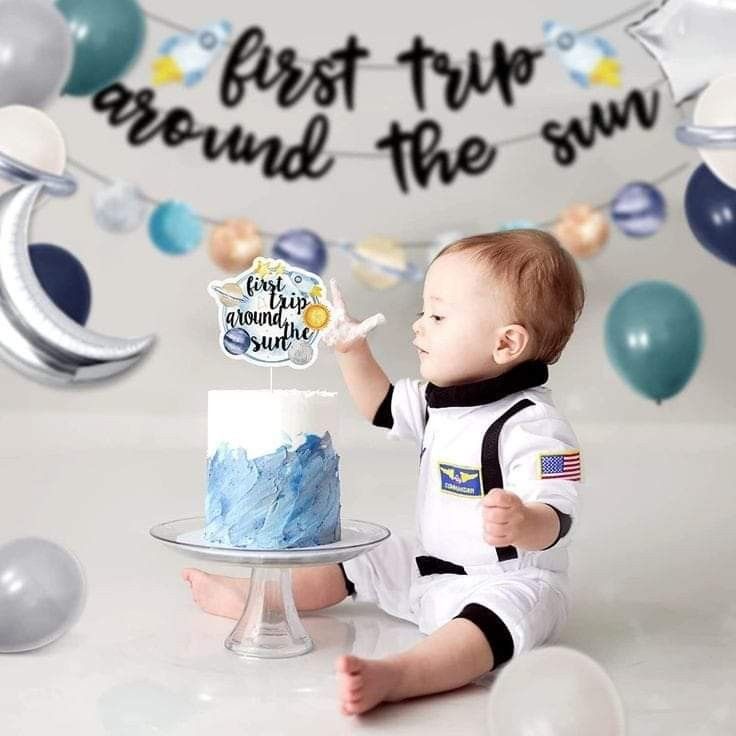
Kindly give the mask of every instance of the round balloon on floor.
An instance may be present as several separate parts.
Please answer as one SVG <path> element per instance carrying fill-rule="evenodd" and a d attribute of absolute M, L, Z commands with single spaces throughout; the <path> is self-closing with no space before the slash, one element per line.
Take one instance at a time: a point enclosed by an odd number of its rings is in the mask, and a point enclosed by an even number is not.
<path fill-rule="evenodd" d="M 592 734 L 599 736 L 622 736 L 625 732 L 625 716 L 621 699 L 611 679 L 602 667 L 590 657 L 578 651 L 563 646 L 546 646 L 518 655 L 502 668 L 492 686 L 488 702 L 488 731 L 489 735 L 516 736 L 580 736 Z"/>
<path fill-rule="evenodd" d="M 605 326 L 605 344 L 610 361 L 619 373 L 634 389 L 658 403 L 677 394 L 687 383 L 695 371 L 702 352 L 703 340 L 702 320 L 697 306 L 690 296 L 677 286 L 663 281 L 645 281 L 631 286 L 618 296 L 608 313 Z"/>
<path fill-rule="evenodd" d="M 58 544 L 42 538 L 28 537 L 13 540 L 0 546 L 0 653 L 22 652 L 45 646 L 62 636 L 78 619 L 83 609 L 86 596 L 86 582 L 81 565 L 77 558 Z"/>

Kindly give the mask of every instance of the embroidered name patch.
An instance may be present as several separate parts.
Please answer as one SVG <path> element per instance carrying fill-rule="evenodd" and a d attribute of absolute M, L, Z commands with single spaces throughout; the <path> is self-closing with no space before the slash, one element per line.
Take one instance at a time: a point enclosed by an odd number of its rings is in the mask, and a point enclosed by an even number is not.
<path fill-rule="evenodd" d="M 459 466 L 447 463 L 439 462 L 439 467 L 441 483 L 441 491 L 460 496 L 469 497 L 482 497 L 482 484 L 480 470 L 476 468 Z"/>
<path fill-rule="evenodd" d="M 540 453 L 538 457 L 537 474 L 538 479 L 561 479 L 575 481 L 581 481 L 581 462 L 579 449 L 562 453 Z"/>

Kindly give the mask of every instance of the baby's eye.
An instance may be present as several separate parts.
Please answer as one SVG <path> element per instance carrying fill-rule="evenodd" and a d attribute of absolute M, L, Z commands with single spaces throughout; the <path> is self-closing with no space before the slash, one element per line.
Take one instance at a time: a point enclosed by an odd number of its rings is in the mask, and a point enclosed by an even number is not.
<path fill-rule="evenodd" d="M 431 315 L 431 318 L 438 322 L 442 320 L 444 318 L 441 316 L 435 315 Z"/>

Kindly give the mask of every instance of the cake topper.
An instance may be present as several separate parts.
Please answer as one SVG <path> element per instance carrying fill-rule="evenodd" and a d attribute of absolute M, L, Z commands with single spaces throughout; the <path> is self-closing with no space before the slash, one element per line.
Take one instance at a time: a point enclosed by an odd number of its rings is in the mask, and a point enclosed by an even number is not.
<path fill-rule="evenodd" d="M 208 290 L 218 304 L 221 349 L 227 357 L 269 367 L 288 366 L 299 369 L 307 368 L 316 360 L 318 343 L 324 329 L 330 324 L 332 307 L 324 298 L 324 284 L 318 275 L 291 265 L 280 259 L 257 257 L 250 268 L 234 278 L 210 282 Z"/>

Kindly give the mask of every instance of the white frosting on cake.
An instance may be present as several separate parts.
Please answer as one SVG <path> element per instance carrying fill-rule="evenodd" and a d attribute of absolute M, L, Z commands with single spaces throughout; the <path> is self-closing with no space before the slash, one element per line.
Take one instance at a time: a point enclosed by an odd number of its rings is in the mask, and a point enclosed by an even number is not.
<path fill-rule="evenodd" d="M 333 437 L 339 433 L 339 411 L 336 392 L 311 390 L 283 389 L 271 390 L 208 390 L 208 457 L 212 457 L 220 445 L 224 444 L 245 449 L 249 458 L 253 458 L 271 453 L 283 445 L 293 449 L 301 444 L 300 436 L 309 433 L 322 437 L 328 430 Z"/>

